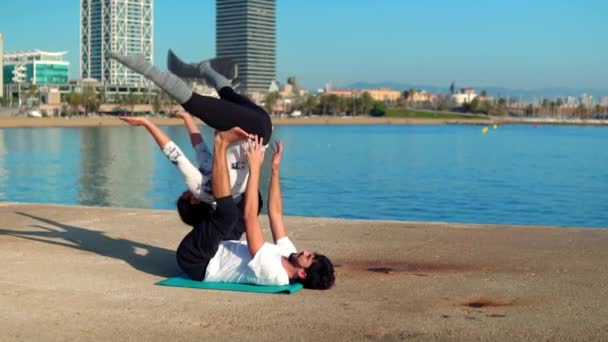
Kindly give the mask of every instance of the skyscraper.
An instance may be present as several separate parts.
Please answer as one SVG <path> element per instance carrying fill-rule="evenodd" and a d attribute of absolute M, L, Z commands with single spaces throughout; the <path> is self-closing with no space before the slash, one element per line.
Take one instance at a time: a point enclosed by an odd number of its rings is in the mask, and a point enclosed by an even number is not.
<path fill-rule="evenodd" d="M 81 0 L 81 26 L 80 31 L 81 53 L 81 78 L 94 78 L 106 84 L 121 85 L 139 85 L 147 83 L 143 77 L 129 70 L 109 57 L 111 52 L 127 55 L 143 54 L 150 62 L 153 62 L 153 0 Z"/>
<path fill-rule="evenodd" d="M 216 53 L 218 57 L 229 57 L 239 64 L 239 74 L 240 92 L 250 94 L 257 92 L 266 92 L 276 77 L 276 0 L 216 0 Z"/>

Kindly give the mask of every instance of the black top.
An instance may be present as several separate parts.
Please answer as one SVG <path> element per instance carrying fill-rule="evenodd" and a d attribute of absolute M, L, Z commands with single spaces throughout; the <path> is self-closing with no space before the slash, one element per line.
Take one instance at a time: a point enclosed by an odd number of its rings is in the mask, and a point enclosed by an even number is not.
<path fill-rule="evenodd" d="M 203 280 L 205 275 L 207 265 L 217 252 L 219 245 L 222 241 L 234 239 L 238 240 L 244 231 L 244 225 L 242 221 L 242 214 L 233 199 L 230 195 L 216 200 L 217 206 L 208 219 L 195 226 L 184 238 L 181 242 L 176 253 L 177 261 L 180 267 L 191 279 L 198 280 Z"/>

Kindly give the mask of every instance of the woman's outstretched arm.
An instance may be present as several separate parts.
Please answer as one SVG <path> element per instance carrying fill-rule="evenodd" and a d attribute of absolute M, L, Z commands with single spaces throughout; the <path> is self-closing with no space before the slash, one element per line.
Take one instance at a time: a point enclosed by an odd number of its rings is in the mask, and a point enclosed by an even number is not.
<path fill-rule="evenodd" d="M 193 148 L 196 148 L 199 144 L 203 143 L 203 139 L 199 127 L 195 123 L 192 117 L 188 112 L 184 111 L 171 112 L 171 116 L 179 118 L 183 120 L 185 126 L 188 131 L 190 137 L 191 143 Z"/>
<path fill-rule="evenodd" d="M 168 136 L 153 123 L 145 118 L 137 117 L 120 117 L 121 120 L 133 126 L 144 126 L 170 161 L 176 166 L 182 175 L 188 188 L 193 194 L 198 199 L 205 202 L 210 203 L 214 200 L 213 196 L 205 191 L 204 185 L 208 180 L 190 161 L 176 144 L 170 140 Z"/>
<path fill-rule="evenodd" d="M 181 118 L 184 122 L 184 124 L 189 134 L 191 144 L 195 151 L 199 169 L 205 176 L 210 176 L 212 169 L 212 162 L 213 158 L 211 153 L 201 134 L 199 127 L 194 121 L 192 117 L 188 112 L 182 111 L 172 112 L 170 116 Z"/>

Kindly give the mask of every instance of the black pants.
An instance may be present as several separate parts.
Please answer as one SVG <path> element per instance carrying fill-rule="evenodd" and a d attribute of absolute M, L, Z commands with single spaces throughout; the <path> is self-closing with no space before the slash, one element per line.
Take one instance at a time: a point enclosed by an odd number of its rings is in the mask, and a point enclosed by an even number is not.
<path fill-rule="evenodd" d="M 177 250 L 176 255 L 177 261 L 180 267 L 191 279 L 200 281 L 204 279 L 209 261 L 216 255 L 220 242 L 231 239 L 239 217 L 239 211 L 231 195 L 216 200 L 217 206 L 208 219 L 194 226 L 192 230 L 187 234 L 181 242 Z"/>
<path fill-rule="evenodd" d="M 197 117 L 211 127 L 223 131 L 238 126 L 250 134 L 254 134 L 263 138 L 263 143 L 268 144 L 272 131 L 272 124 L 269 116 L 267 112 L 247 98 L 238 94 L 230 87 L 225 87 L 219 90 L 220 99 L 201 95 L 194 93 L 190 99 L 181 106 L 192 115 Z"/>

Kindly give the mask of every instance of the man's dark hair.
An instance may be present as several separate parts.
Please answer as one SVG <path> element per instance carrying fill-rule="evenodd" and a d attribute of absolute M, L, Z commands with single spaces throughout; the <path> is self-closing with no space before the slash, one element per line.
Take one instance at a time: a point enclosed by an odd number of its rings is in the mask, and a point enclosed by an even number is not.
<path fill-rule="evenodd" d="M 207 219 L 213 210 L 210 204 L 203 202 L 196 204 L 191 204 L 189 199 L 186 199 L 181 196 L 177 200 L 176 204 L 179 215 L 181 219 L 186 225 L 193 226 L 202 222 L 202 221 Z M 259 202 L 258 209 L 258 215 L 259 215 L 263 206 L 263 201 L 262 196 L 260 192 L 258 192 L 258 198 Z M 244 196 L 238 206 L 241 214 L 243 213 L 244 205 Z"/>
<path fill-rule="evenodd" d="M 195 204 L 191 204 L 189 199 L 185 199 L 180 196 L 177 201 L 177 208 L 179 215 L 181 219 L 186 225 L 193 226 L 200 223 L 208 218 L 212 211 L 212 207 L 208 203 L 202 202 Z"/>
<path fill-rule="evenodd" d="M 316 254 L 315 261 L 311 265 L 306 271 L 306 279 L 300 279 L 299 282 L 302 283 L 305 288 L 310 289 L 316 289 L 323 290 L 331 288 L 335 282 L 335 274 L 333 265 L 329 259 L 325 255 Z"/>

